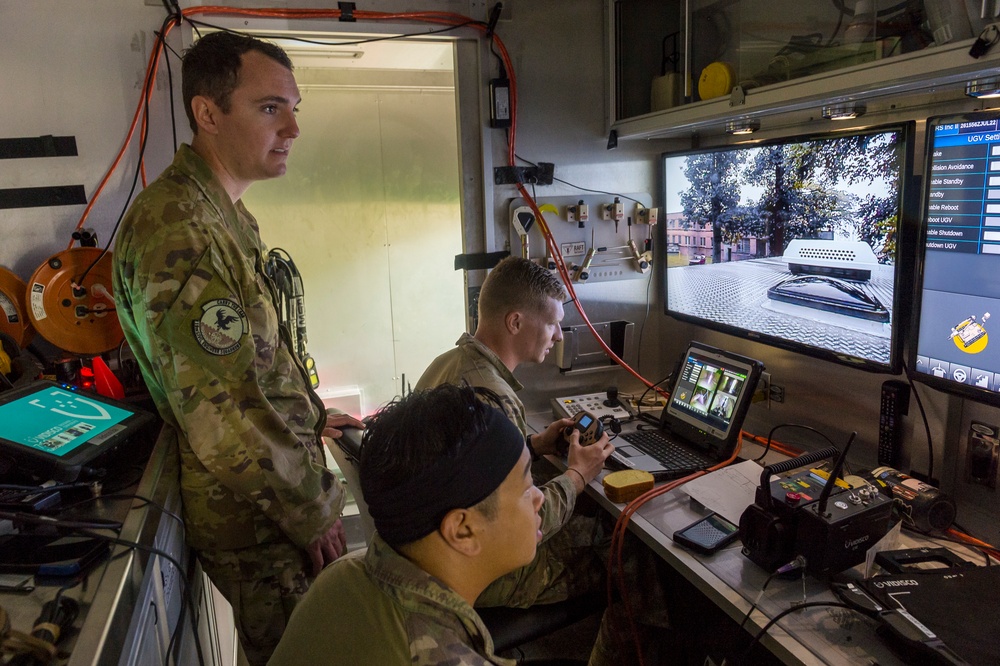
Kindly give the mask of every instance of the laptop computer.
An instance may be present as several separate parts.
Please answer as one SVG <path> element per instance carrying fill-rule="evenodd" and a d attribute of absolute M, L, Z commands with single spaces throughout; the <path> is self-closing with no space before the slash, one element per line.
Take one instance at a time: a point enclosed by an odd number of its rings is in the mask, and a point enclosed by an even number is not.
<path fill-rule="evenodd" d="M 668 405 L 663 409 L 658 429 L 622 433 L 615 452 L 608 458 L 611 468 L 648 470 L 658 480 L 674 479 L 716 464 L 731 456 L 738 442 L 743 423 L 763 367 L 762 362 L 693 341 L 687 349 L 675 374 Z"/>

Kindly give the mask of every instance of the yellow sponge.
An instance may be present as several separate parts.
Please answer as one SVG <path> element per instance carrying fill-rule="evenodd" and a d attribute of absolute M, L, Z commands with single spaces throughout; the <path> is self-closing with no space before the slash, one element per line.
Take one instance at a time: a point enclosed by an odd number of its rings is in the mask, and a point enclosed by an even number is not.
<path fill-rule="evenodd" d="M 627 503 L 654 487 L 654 476 L 648 472 L 639 470 L 622 470 L 608 474 L 603 478 L 602 483 L 606 496 L 615 503 Z"/>

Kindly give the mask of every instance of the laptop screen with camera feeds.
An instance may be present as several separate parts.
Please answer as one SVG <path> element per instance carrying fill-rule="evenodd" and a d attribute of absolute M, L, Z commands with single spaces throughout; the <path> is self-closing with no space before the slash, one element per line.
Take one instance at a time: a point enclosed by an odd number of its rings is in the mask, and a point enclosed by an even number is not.
<path fill-rule="evenodd" d="M 658 428 L 654 430 L 641 429 L 621 435 L 624 441 L 611 456 L 612 463 L 621 467 L 648 471 L 658 480 L 677 478 L 720 462 L 732 454 L 739 441 L 742 426 L 763 366 L 759 361 L 699 343 L 691 343 L 681 358 L 672 382 L 669 401 L 662 412 Z"/>
<path fill-rule="evenodd" d="M 726 438 L 733 426 L 733 416 L 747 389 L 750 369 L 730 360 L 717 356 L 711 356 L 695 348 L 690 348 L 675 384 L 668 407 L 668 413 L 673 417 L 722 439 Z"/>

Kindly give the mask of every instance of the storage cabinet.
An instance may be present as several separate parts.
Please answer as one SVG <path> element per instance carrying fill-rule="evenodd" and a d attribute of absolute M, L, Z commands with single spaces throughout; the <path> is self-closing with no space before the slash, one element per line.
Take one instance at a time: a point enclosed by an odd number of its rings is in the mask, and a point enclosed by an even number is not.
<path fill-rule="evenodd" d="M 185 542 L 183 525 L 166 514 L 154 512 L 159 521 L 152 544 L 156 550 L 167 554 L 190 570 L 188 577 L 164 557 L 151 557 L 147 560 L 128 631 L 121 643 L 121 652 L 116 666 L 144 666 L 154 664 L 167 664 L 176 650 L 177 663 L 207 666 L 232 666 L 235 662 L 235 635 L 231 609 L 226 601 L 213 592 L 214 588 Z M 179 490 L 174 482 L 166 490 L 165 506 L 179 516 L 181 510 Z M 102 655 L 101 663 L 114 663 Z"/>
<path fill-rule="evenodd" d="M 665 136 L 713 126 L 720 130 L 725 119 L 743 116 L 756 117 L 804 108 L 822 101 L 853 101 L 934 91 L 996 72 L 998 46 L 979 59 L 968 54 L 974 38 L 993 22 L 1000 22 L 1000 2 L 994 0 L 725 0 L 607 0 L 611 59 L 611 125 L 620 137 Z"/>
<path fill-rule="evenodd" d="M 129 628 L 121 644 L 113 646 L 121 649 L 118 666 L 139 666 L 168 663 L 168 651 L 175 648 L 171 641 L 177 641 L 178 663 L 217 666 L 232 664 L 232 658 L 226 660 L 220 647 L 220 630 L 230 629 L 231 621 L 218 625 L 216 604 L 211 593 L 211 584 L 195 558 L 190 556 L 184 538 L 183 526 L 165 514 L 161 514 L 153 542 L 155 549 L 194 569 L 188 581 L 183 580 L 183 573 L 165 558 L 152 556 L 147 560 Z M 176 513 L 180 512 L 179 494 L 176 487 L 170 487 L 166 506 Z M 101 654 L 101 663 L 113 663 L 108 655 Z M 191 604 L 187 605 L 186 596 L 191 597 Z"/>

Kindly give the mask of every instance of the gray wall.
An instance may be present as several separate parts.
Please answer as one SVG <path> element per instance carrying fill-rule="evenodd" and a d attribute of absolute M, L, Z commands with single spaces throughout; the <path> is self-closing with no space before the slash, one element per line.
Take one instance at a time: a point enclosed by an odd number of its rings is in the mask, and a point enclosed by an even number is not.
<path fill-rule="evenodd" d="M 141 0 L 41 0 L 28 4 L 10 1 L 0 2 L 0 113 L 3 137 L 76 136 L 79 156 L 0 161 L 0 188 L 83 184 L 89 201 L 120 148 L 136 108 L 150 50 L 164 14 L 162 7 L 146 7 Z M 70 236 L 84 210 L 84 205 L 0 211 L 5 238 L 0 247 L 0 263 L 25 279 L 49 256 L 68 247 Z M 95 228 L 102 243 L 106 241 L 125 203 L 135 168 L 137 151 L 133 147 L 111 179 L 85 223 Z M 166 95 L 157 94 L 151 112 L 153 123 L 146 168 L 153 177 L 167 164 L 173 152 L 165 121 Z M 158 88 L 161 93 L 166 85 L 166 71 L 162 66 Z"/>
<path fill-rule="evenodd" d="M 79 157 L 0 161 L 0 188 L 83 183 L 90 197 L 120 147 L 134 110 L 153 37 L 164 11 L 141 0 L 36 0 L 30 4 L 0 1 L 0 85 L 4 136 L 75 135 L 80 147 Z M 508 0 L 498 31 L 515 61 L 519 95 L 518 154 L 533 161 L 548 161 L 556 164 L 556 177 L 584 187 L 615 192 L 657 192 L 656 155 L 674 145 L 661 141 L 623 141 L 615 151 L 607 151 L 605 20 L 602 0 Z M 787 396 L 784 404 L 752 408 L 747 427 L 762 436 L 777 423 L 796 422 L 822 429 L 838 444 L 853 430 L 859 431 L 853 457 L 857 465 L 874 465 L 880 385 L 886 378 L 678 323 L 661 315 L 658 280 L 654 278 L 650 294 L 651 310 L 643 331 L 642 372 L 653 381 L 664 376 L 688 340 L 695 338 L 762 359 Z M 1000 410 L 961 402 L 920 386 L 936 451 L 935 473 L 963 503 L 959 521 L 988 538 L 1000 537 L 994 524 L 998 506 L 996 494 L 958 482 L 969 420 L 1000 424 Z M 6 235 L 0 251 L 0 262 L 26 279 L 43 259 L 65 248 L 83 206 L 0 212 Z M 624 319 L 642 323 L 647 309 L 645 280 L 588 285 L 579 293 L 591 320 Z M 533 388 L 524 394 L 529 401 L 617 384 L 627 389 L 639 385 L 620 371 L 563 377 L 549 364 L 518 373 Z M 125 202 L 135 164 L 134 150 L 111 181 L 88 222 L 105 241 Z M 153 122 L 147 165 L 151 178 L 166 165 L 173 149 L 166 121 L 166 70 L 161 66 L 152 112 Z M 475 220 L 485 211 L 493 246 L 499 248 L 509 239 L 508 204 L 518 194 L 510 187 L 485 184 L 481 212 L 469 211 L 465 218 Z M 486 2 L 414 2 L 380 2 L 378 10 L 408 8 L 445 9 L 486 17 Z M 918 411 L 913 403 L 907 422 L 913 469 L 926 470 L 927 447 Z M 506 148 L 504 132 L 483 128 L 484 175 L 505 162 Z M 558 183 L 535 190 L 539 197 L 575 195 L 575 188 Z M 481 84 L 496 75 L 495 63 L 484 51 Z M 782 440 L 811 447 L 813 442 L 789 431 Z M 567 324 L 579 323 L 579 315 L 569 310 Z M 286 3 L 254 2 L 246 5 L 261 6 Z M 477 284 L 482 276 L 470 275 L 470 283 Z M 465 126 L 462 140 L 471 140 Z M 304 1 L 297 6 L 322 6 Z"/>
<path fill-rule="evenodd" d="M 607 150 L 607 63 L 604 45 L 606 18 L 601 0 L 555 0 L 542 3 L 521 1 L 509 2 L 510 21 L 500 21 L 497 31 L 511 55 L 517 77 L 519 103 L 516 142 L 517 155 L 533 162 L 554 162 L 555 177 L 581 187 L 618 193 L 648 193 L 657 198 L 655 158 L 664 148 L 648 141 L 621 143 L 616 150 Z M 591 322 L 625 319 L 641 326 L 646 310 L 648 276 L 644 279 L 582 285 L 576 291 Z M 525 386 L 526 403 L 552 396 L 603 390 L 612 385 L 639 387 L 639 383 L 621 370 L 562 376 L 551 362 L 540 367 L 525 367 L 517 372 Z M 653 304 L 643 332 L 642 373 L 661 378 L 661 316 L 657 314 L 658 289 L 655 277 L 649 295 Z M 494 235 L 498 250 L 511 238 L 514 254 L 519 252 L 518 239 L 510 229 L 508 204 L 520 195 L 513 186 L 495 186 L 493 193 Z M 551 185 L 534 188 L 537 199 L 589 194 L 557 181 Z M 505 132 L 489 129 L 495 164 L 504 164 L 508 153 Z M 565 327 L 580 324 L 583 319 L 571 305 L 566 305 Z M 532 257 L 544 254 L 539 236 L 532 236 Z M 597 211 L 591 210 L 591 226 L 596 224 Z M 625 224 L 621 225 L 620 242 L 624 242 Z"/>

